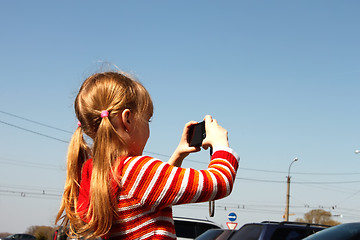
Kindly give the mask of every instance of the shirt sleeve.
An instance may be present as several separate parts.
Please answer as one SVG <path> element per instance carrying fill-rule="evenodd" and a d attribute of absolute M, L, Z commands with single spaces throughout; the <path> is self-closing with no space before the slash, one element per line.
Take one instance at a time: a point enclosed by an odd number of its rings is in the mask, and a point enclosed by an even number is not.
<path fill-rule="evenodd" d="M 142 205 L 150 206 L 154 209 L 179 204 L 202 202 L 223 198 L 227 196 L 231 193 L 237 172 L 239 159 L 238 155 L 230 148 L 223 147 L 215 149 L 210 162 L 206 170 L 195 170 L 191 168 L 183 168 L 175 167 L 156 159 L 149 157 L 138 157 L 124 164 L 122 182 L 122 196 L 136 196 Z"/>

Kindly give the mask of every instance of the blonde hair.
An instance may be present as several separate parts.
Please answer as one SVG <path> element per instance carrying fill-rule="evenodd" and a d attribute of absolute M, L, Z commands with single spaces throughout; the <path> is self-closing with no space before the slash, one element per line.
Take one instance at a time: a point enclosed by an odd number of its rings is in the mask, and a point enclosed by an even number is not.
<path fill-rule="evenodd" d="M 68 148 L 67 165 L 67 174 L 62 201 L 59 212 L 56 218 L 56 223 L 62 219 L 62 225 L 69 228 L 70 234 L 80 237 L 92 238 L 101 236 L 108 233 L 112 225 L 113 220 L 116 216 L 115 207 L 116 200 L 111 193 L 110 176 L 119 184 L 121 177 L 116 175 L 114 170 L 118 166 L 118 162 L 114 161 L 120 156 L 125 156 L 128 154 L 125 143 L 114 127 L 115 123 L 115 117 L 125 109 L 130 109 L 138 117 L 148 114 L 152 115 L 153 111 L 153 106 L 151 98 L 149 94 L 143 85 L 125 73 L 113 72 L 104 72 L 92 75 L 84 81 L 75 100 L 75 113 L 81 125 L 74 133 Z M 91 156 L 93 160 L 93 164 L 90 187 L 90 202 L 89 207 L 86 213 L 77 212 L 82 166 Z M 93 146 L 90 148 L 84 140 L 83 132 L 93 140 Z M 108 117 L 102 118 L 100 113 L 105 110 L 109 112 Z M 84 222 L 81 217 L 85 217 L 88 221 Z"/>

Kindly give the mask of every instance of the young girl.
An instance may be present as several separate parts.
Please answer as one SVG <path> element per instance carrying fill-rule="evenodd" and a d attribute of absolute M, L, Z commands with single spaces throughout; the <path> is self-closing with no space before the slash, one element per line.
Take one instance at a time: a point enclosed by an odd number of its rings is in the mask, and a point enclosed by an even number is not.
<path fill-rule="evenodd" d="M 225 197 L 230 194 L 233 186 L 238 166 L 238 157 L 229 147 L 226 131 L 210 116 L 205 116 L 206 137 L 203 142 L 203 148 L 212 147 L 214 152 L 207 170 L 199 170 L 180 168 L 182 161 L 189 153 L 200 151 L 200 147 L 190 147 L 187 141 L 188 128 L 197 122 L 190 122 L 185 125 L 179 145 L 167 163 L 148 156 L 143 156 L 143 150 L 149 136 L 149 121 L 153 113 L 153 106 L 149 93 L 140 83 L 124 73 L 112 72 L 105 72 L 92 75 L 83 83 L 75 101 L 75 110 L 79 125 L 73 136 L 68 149 L 67 176 L 61 205 L 56 221 L 63 220 L 62 225 L 69 229 L 71 235 L 76 237 L 93 238 L 98 237 L 116 239 L 176 239 L 171 205 L 209 201 Z M 84 140 L 83 134 L 89 136 L 93 141 L 91 148 Z"/>

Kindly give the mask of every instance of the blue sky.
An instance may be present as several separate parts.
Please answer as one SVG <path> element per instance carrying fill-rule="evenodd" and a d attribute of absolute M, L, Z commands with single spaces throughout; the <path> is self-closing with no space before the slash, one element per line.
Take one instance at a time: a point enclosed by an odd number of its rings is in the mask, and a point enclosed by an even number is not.
<path fill-rule="evenodd" d="M 267 220 L 281 221 L 284 212 L 286 197 L 286 178 L 289 165 L 296 156 L 300 159 L 291 168 L 291 215 L 290 220 L 294 220 L 312 209 L 321 208 L 344 217 L 334 219 L 343 222 L 357 221 L 360 216 L 360 155 L 354 154 L 354 150 L 360 148 L 359 108 L 360 44 L 358 1 L 109 1 L 67 1 L 60 3 L 44 1 L 1 1 L 0 6 L 0 71 L 1 75 L 0 114 L 0 210 L 2 214 L 0 232 L 23 232 L 31 225 L 51 225 L 57 212 L 64 182 L 67 143 L 77 125 L 72 104 L 81 82 L 90 74 L 99 70 L 106 62 L 133 74 L 146 86 L 152 96 L 155 106 L 150 139 L 144 152 L 166 161 L 177 145 L 184 124 L 190 120 L 200 120 L 207 114 L 213 115 L 229 132 L 230 145 L 241 155 L 241 166 L 232 196 L 216 202 L 215 218 L 209 218 L 206 204 L 180 206 L 174 208 L 174 215 L 188 217 L 207 218 L 226 227 L 227 216 L 231 211 L 237 214 L 239 224 Z M 199 169 L 206 168 L 210 153 L 205 151 L 190 156 L 183 166 Z M 27 121 L 19 117 L 46 124 L 65 130 L 60 131 Z M 40 133 L 57 139 L 48 138 L 35 133 Z"/>

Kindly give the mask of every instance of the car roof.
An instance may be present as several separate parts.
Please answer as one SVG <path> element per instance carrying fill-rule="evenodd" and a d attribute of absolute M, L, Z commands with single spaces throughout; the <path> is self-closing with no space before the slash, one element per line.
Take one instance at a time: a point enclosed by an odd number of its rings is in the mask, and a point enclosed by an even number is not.
<path fill-rule="evenodd" d="M 212 221 L 205 219 L 190 218 L 184 217 L 173 217 L 173 220 L 176 221 L 183 221 L 190 222 L 203 223 L 210 224 L 220 227 L 218 224 Z"/>
<path fill-rule="evenodd" d="M 259 223 L 248 223 L 244 225 L 251 224 L 266 225 L 270 225 L 293 226 L 300 226 L 313 227 L 326 228 L 330 227 L 329 225 L 319 224 L 308 223 L 298 222 L 283 221 L 279 222 L 275 221 L 263 221 Z"/>

